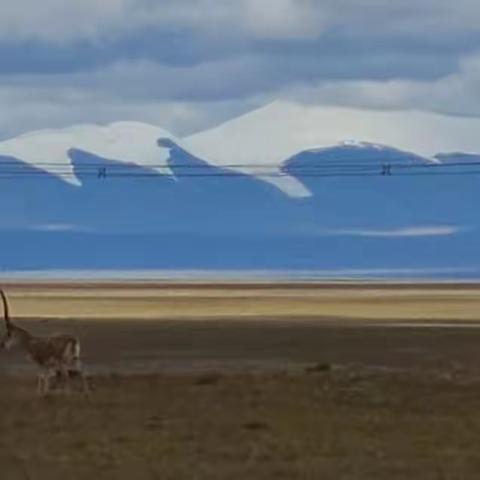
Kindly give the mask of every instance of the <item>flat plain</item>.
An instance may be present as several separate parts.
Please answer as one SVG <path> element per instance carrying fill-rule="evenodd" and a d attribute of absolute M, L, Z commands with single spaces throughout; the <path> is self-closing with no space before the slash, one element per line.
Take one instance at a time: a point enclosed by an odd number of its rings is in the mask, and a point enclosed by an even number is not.
<path fill-rule="evenodd" d="M 35 370 L 19 352 L 0 352 L 0 462 L 2 479 L 96 478 L 101 479 L 331 479 L 478 479 L 480 456 L 477 446 L 480 439 L 480 286 L 472 284 L 255 284 L 129 283 L 99 283 L 14 283 L 3 285 L 9 296 L 13 315 L 24 327 L 40 334 L 69 331 L 80 335 L 93 391 L 89 397 L 57 391 L 44 398 L 35 394 Z"/>

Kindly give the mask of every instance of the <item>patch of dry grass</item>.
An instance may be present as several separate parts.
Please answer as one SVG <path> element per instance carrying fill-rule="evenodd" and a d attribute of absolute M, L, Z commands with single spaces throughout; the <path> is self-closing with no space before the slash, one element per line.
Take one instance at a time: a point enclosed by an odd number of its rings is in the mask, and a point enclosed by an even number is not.
<path fill-rule="evenodd" d="M 326 371 L 308 374 L 279 372 L 268 374 L 210 374 L 211 381 L 205 381 L 206 376 L 186 375 L 95 378 L 96 390 L 90 401 L 77 395 L 36 398 L 30 383 L 20 379 L 2 378 L 3 387 L 0 402 L 0 461 L 3 478 L 8 479 L 126 479 L 218 480 L 271 479 L 406 479 L 477 479 L 480 466 L 480 457 L 478 453 L 480 384 L 474 381 L 461 383 L 424 375 L 366 371 L 358 368 Z"/>
<path fill-rule="evenodd" d="M 480 289 L 455 287 L 450 288 L 377 288 L 367 285 L 363 288 L 324 288 L 320 285 L 316 288 L 290 288 L 283 285 L 260 288 L 252 286 L 224 287 L 216 285 L 210 288 L 190 286 L 174 286 L 158 288 L 151 286 L 129 288 L 126 284 L 122 288 L 104 287 L 60 288 L 36 286 L 23 287 L 18 285 L 9 289 L 14 312 L 18 317 L 61 318 L 102 318 L 123 319 L 140 318 L 149 319 L 194 318 L 269 317 L 277 319 L 295 317 L 300 318 L 331 317 L 356 319 L 411 320 L 447 319 L 452 320 L 478 320 L 480 308 Z"/>
<path fill-rule="evenodd" d="M 364 320 L 475 320 L 480 309 L 480 291 L 476 288 L 355 288 L 221 287 L 126 287 L 119 288 L 20 286 L 8 287 L 13 312 L 22 325 L 39 334 L 72 329 L 82 337 L 85 364 L 94 372 L 118 372 L 94 378 L 94 393 L 90 400 L 80 395 L 36 397 L 33 370 L 16 370 L 27 365 L 14 353 L 3 356 L 0 372 L 31 371 L 31 378 L 0 375 L 0 476 L 1 480 L 114 479 L 210 480 L 331 479 L 338 480 L 477 479 L 480 466 L 478 449 L 480 390 L 477 330 L 463 327 L 448 329 L 365 326 Z M 316 319 L 342 317 L 360 322 L 320 322 Z M 67 320 L 31 321 L 24 318 L 63 318 Z M 352 363 L 377 367 L 335 367 Z M 461 376 L 448 365 L 465 368 Z M 150 372 L 141 376 L 126 373 Z"/>

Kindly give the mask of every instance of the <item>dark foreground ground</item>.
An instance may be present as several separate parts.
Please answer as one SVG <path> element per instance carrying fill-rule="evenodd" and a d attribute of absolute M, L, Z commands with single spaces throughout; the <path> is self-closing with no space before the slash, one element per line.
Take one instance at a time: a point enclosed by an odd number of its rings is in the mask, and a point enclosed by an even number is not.
<path fill-rule="evenodd" d="M 43 398 L 35 396 L 35 373 L 18 354 L 2 352 L 0 372 L 0 479 L 134 479 L 211 480 L 278 479 L 479 479 L 480 467 L 480 329 L 473 323 L 452 327 L 387 324 L 352 321 L 251 319 L 222 321 L 200 320 L 169 321 L 57 320 L 21 323 L 37 332 L 68 330 L 77 332 L 83 340 L 85 361 L 91 371 L 92 396 L 56 394 Z"/>

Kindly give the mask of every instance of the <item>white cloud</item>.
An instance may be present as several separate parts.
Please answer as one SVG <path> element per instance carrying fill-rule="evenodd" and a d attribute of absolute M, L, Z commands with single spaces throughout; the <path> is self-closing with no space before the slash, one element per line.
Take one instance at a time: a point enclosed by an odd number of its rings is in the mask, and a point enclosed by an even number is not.
<path fill-rule="evenodd" d="M 460 232 L 460 228 L 452 226 L 417 226 L 415 227 L 411 227 L 395 229 L 376 230 L 374 229 L 364 229 L 330 230 L 321 232 L 328 235 L 373 237 L 390 237 L 394 238 L 411 237 L 421 237 L 444 236 L 454 235 Z"/>
<path fill-rule="evenodd" d="M 91 230 L 73 225 L 69 224 L 55 224 L 42 224 L 33 226 L 32 229 L 34 230 L 50 232 L 56 232 L 77 231 L 81 231 L 86 232 Z"/>
<path fill-rule="evenodd" d="M 474 116 L 480 116 L 480 98 L 478 94 L 480 87 L 480 54 L 474 54 L 460 60 L 458 71 L 433 81 L 393 80 L 382 81 L 362 80 L 334 81 L 321 82 L 314 86 L 296 85 L 285 90 L 285 94 L 291 98 L 304 103 L 310 103 L 351 106 L 366 108 L 375 108 L 388 110 L 397 109 L 416 109 L 453 115 Z"/>
<path fill-rule="evenodd" d="M 115 95 L 124 99 L 172 100 L 183 99 L 200 100 L 205 99 L 218 100 L 224 98 L 246 96 L 271 88 L 271 83 L 268 78 L 262 80 L 263 74 L 268 73 L 269 66 L 261 58 L 254 55 L 246 55 L 233 58 L 207 62 L 186 66 L 172 66 L 159 64 L 148 60 L 136 60 L 120 61 L 87 71 L 70 73 L 41 73 L 37 74 L 0 76 L 0 85 L 23 94 L 29 90 L 49 92 L 52 99 L 59 93 L 63 96 L 70 95 L 73 101 L 83 95 L 101 94 L 111 96 Z"/>

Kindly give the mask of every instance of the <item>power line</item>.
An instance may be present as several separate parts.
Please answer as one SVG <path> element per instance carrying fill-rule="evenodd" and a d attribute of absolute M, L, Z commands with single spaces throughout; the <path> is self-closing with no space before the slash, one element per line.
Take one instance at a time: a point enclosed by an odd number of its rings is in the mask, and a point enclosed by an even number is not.
<path fill-rule="evenodd" d="M 256 177 L 269 178 L 279 178 L 293 176 L 299 178 L 365 177 L 382 176 L 446 176 L 473 175 L 480 174 L 480 169 L 473 169 L 480 166 L 480 162 L 458 162 L 422 164 L 416 163 L 404 164 L 373 161 L 356 163 L 342 163 L 338 161 L 324 162 L 314 165 L 289 165 L 279 170 L 278 164 L 231 164 L 220 167 L 216 167 L 208 164 L 186 164 L 170 165 L 165 163 L 145 166 L 134 164 L 107 164 L 98 162 L 78 165 L 72 165 L 50 162 L 24 164 L 8 160 L 0 163 L 0 179 L 15 179 L 59 176 L 63 178 L 74 178 L 95 177 L 103 179 L 112 178 L 206 178 L 211 177 L 222 178 L 245 178 L 248 173 L 231 170 L 236 167 L 251 171 Z M 154 169 L 168 169 L 168 172 L 160 172 Z"/>
<path fill-rule="evenodd" d="M 0 160 L 0 167 L 7 166 L 20 169 L 28 169 L 50 167 L 55 167 L 69 169 L 96 168 L 120 169 L 131 168 L 143 168 L 147 169 L 168 168 L 204 169 L 223 168 L 272 168 L 279 169 L 279 163 L 263 163 L 229 164 L 218 165 L 206 164 L 171 164 L 167 163 L 149 164 L 123 163 L 88 162 L 77 164 L 70 164 L 59 162 L 42 162 L 22 163 L 12 160 Z M 333 160 L 324 160 L 320 163 L 311 165 L 311 164 L 284 165 L 283 168 L 288 169 L 313 168 L 347 168 L 376 167 L 383 164 L 389 165 L 393 168 L 403 169 L 416 168 L 446 168 L 468 166 L 480 166 L 480 161 L 464 162 L 432 163 L 413 163 L 383 162 L 376 160 L 353 162 L 344 162 L 338 159 Z"/>
<path fill-rule="evenodd" d="M 171 175 L 134 174 L 127 175 L 110 175 L 105 178 L 109 178 L 118 179 L 122 178 L 137 179 L 155 179 L 170 178 L 174 179 L 179 177 L 182 178 L 186 177 L 199 179 L 212 178 L 249 178 L 248 176 L 240 174 L 223 174 Z M 308 173 L 306 174 L 297 175 L 294 177 L 299 179 L 310 178 L 363 178 L 367 177 L 371 178 L 380 176 L 379 174 L 373 173 L 349 173 L 327 174 Z M 447 177 L 480 175 L 480 171 L 466 171 L 464 172 L 431 172 L 390 175 L 393 177 L 413 177 L 440 176 Z M 53 178 L 52 176 L 42 175 L 30 175 L 4 174 L 0 173 L 0 180 L 12 180 L 43 179 Z M 258 178 L 291 178 L 291 176 L 286 174 L 261 174 L 255 176 Z M 79 179 L 74 175 L 62 175 L 61 177 L 67 179 Z M 98 175 L 86 175 L 87 177 L 98 178 Z"/>

